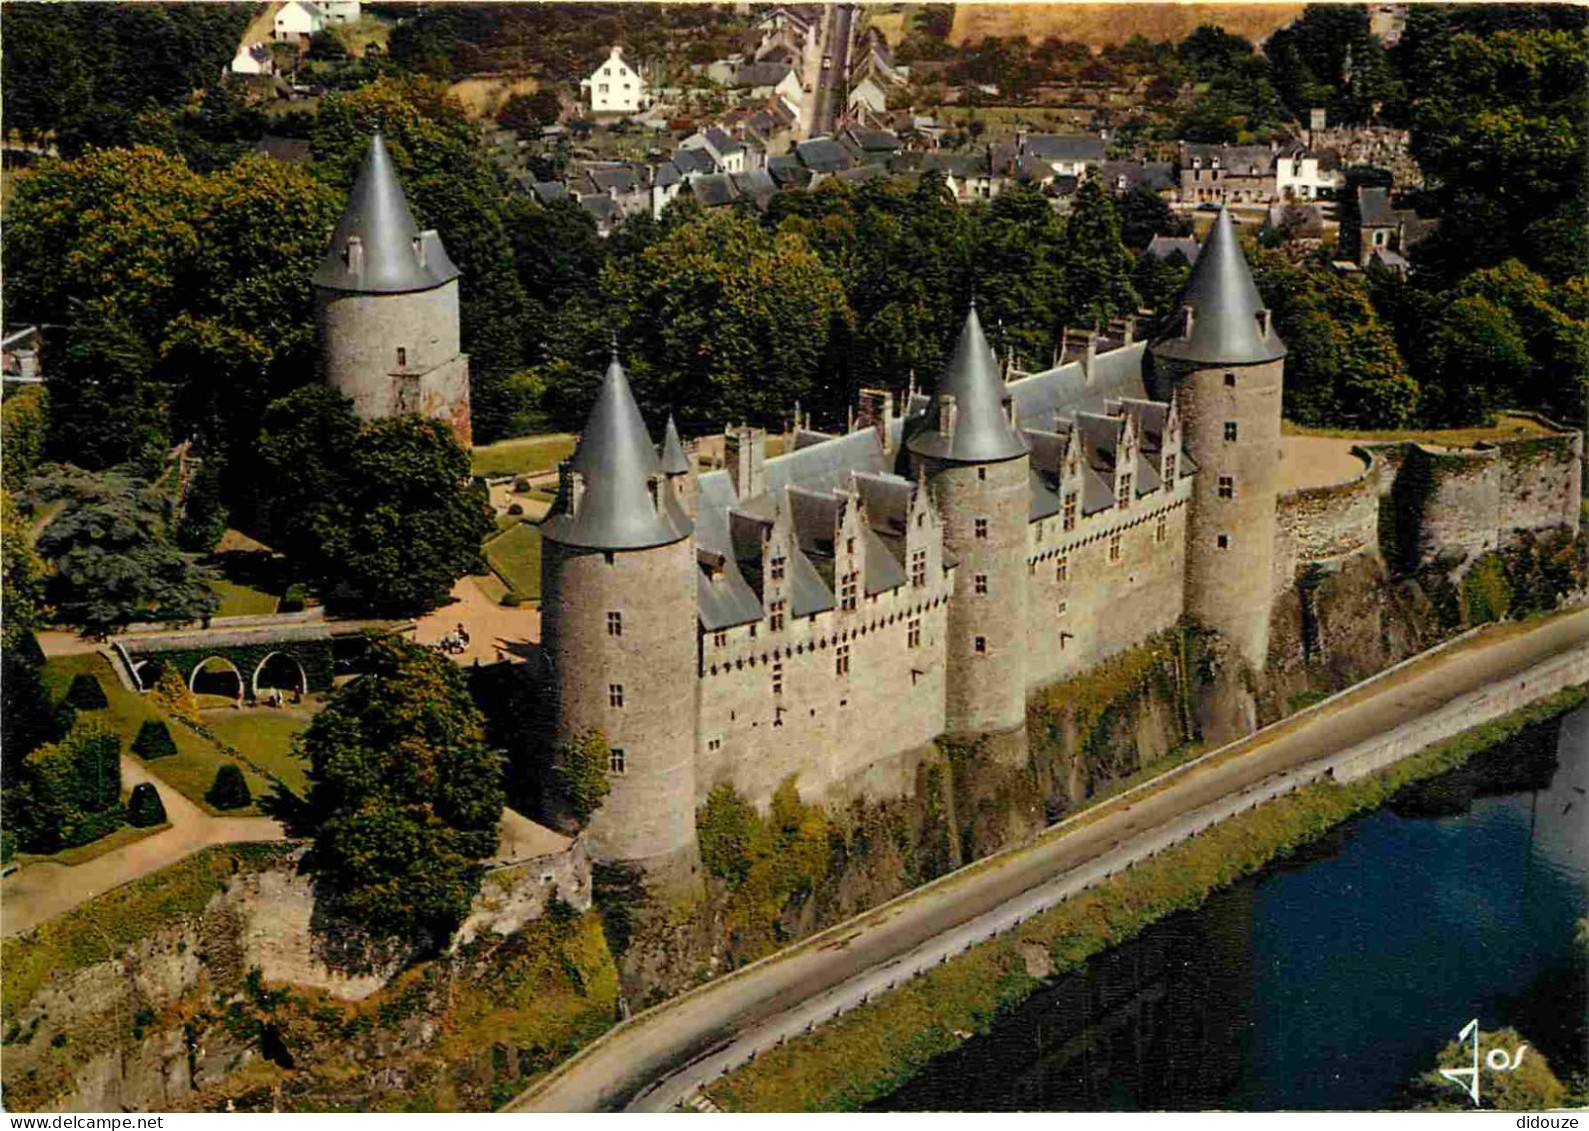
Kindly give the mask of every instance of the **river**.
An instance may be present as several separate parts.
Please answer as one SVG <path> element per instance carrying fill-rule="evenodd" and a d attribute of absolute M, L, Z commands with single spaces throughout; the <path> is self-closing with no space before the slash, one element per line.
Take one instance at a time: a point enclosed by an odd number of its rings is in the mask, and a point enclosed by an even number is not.
<path fill-rule="evenodd" d="M 1152 927 L 1030 998 L 987 1033 L 938 1060 L 873 1110 L 1371 1110 L 1395 1107 L 1402 1082 L 1431 1067 L 1436 1053 L 1473 1017 L 1485 1031 L 1512 1025 L 1549 1058 L 1560 1076 L 1589 1064 L 1589 968 L 1574 937 L 1576 923 L 1589 909 L 1589 707 L 1484 752 L 1456 771 L 1405 790 L 1385 808 L 1345 824 L 1300 853 Z"/>

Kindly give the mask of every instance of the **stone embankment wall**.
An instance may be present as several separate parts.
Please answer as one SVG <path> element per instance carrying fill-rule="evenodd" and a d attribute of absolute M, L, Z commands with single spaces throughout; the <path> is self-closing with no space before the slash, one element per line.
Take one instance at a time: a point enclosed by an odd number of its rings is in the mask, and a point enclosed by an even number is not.
<path fill-rule="evenodd" d="M 1363 468 L 1354 478 L 1339 484 L 1295 490 L 1280 496 L 1277 507 L 1278 536 L 1275 556 L 1274 589 L 1278 597 L 1295 583 L 1298 569 L 1306 563 L 1336 562 L 1349 555 L 1373 550 L 1378 546 L 1380 506 L 1380 461 L 1367 449 L 1354 448 L 1352 452 L 1363 461 Z"/>

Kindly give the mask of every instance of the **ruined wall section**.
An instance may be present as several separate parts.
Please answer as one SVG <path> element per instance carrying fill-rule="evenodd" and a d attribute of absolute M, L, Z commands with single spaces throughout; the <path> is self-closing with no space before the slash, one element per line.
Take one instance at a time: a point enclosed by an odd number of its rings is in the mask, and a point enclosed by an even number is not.
<path fill-rule="evenodd" d="M 1362 472 L 1344 483 L 1291 491 L 1279 497 L 1277 509 L 1277 538 L 1275 551 L 1274 592 L 1277 598 L 1295 584 L 1299 570 L 1310 563 L 1334 563 L 1352 554 L 1377 551 L 1379 542 L 1381 464 L 1372 451 L 1360 448 L 1352 449 L 1363 461 Z"/>

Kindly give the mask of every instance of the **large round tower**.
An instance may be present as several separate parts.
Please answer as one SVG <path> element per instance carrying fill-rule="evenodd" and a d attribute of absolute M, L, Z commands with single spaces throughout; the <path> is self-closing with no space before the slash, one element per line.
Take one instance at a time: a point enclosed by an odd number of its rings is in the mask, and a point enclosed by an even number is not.
<path fill-rule="evenodd" d="M 1030 493 L 1028 450 L 1013 421 L 995 357 L 983 333 L 973 302 L 950 360 L 933 393 L 923 420 L 906 441 L 913 473 L 924 478 L 943 520 L 945 547 L 958 563 L 947 629 L 946 728 L 951 735 L 1005 732 L 1025 725 L 1026 580 L 1025 545 Z"/>
<path fill-rule="evenodd" d="M 553 513 L 542 523 L 542 638 L 554 681 L 556 741 L 563 743 L 599 730 L 612 750 L 607 771 L 610 792 L 590 822 L 586 836 L 593 859 L 638 862 L 655 878 L 686 882 L 696 863 L 694 774 L 698 708 L 696 559 L 693 526 L 667 480 L 615 352 L 574 455 L 566 465 Z"/>
<path fill-rule="evenodd" d="M 327 253 L 312 277 L 325 381 L 352 399 L 356 413 L 365 420 L 410 412 L 447 421 L 464 447 L 471 445 L 470 404 L 467 356 L 461 353 L 458 279 L 460 275 L 434 230 L 420 231 L 410 211 L 380 133 L 374 135 Z"/>
<path fill-rule="evenodd" d="M 1280 489 L 1280 435 L 1285 348 L 1255 286 L 1228 213 L 1221 211 L 1200 253 L 1181 302 L 1178 321 L 1150 346 L 1158 376 L 1166 380 L 1179 400 L 1186 447 L 1197 468 L 1188 526 L 1186 610 L 1223 634 L 1256 671 L 1267 661 L 1278 494 Z"/>

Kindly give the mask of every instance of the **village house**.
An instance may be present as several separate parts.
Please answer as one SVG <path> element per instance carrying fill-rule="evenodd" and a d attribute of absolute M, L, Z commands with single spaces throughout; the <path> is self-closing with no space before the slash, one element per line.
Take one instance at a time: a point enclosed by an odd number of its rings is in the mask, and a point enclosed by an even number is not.
<path fill-rule="evenodd" d="M 1406 253 L 1438 226 L 1436 221 L 1422 219 L 1414 209 L 1398 209 L 1393 206 L 1389 187 L 1365 187 L 1358 188 L 1357 199 L 1358 222 L 1354 239 L 1357 265 L 1364 268 L 1376 260 L 1383 266 L 1405 275 L 1410 268 Z"/>
<path fill-rule="evenodd" d="M 1346 179 L 1338 157 L 1332 153 L 1316 153 L 1304 147 L 1296 147 L 1277 156 L 1274 162 L 1277 198 L 1282 201 L 1333 200 L 1339 190 L 1345 187 Z"/>
<path fill-rule="evenodd" d="M 229 71 L 235 75 L 269 75 L 274 73 L 274 62 L 269 47 L 262 43 L 254 43 L 241 46 L 229 66 Z"/>
<path fill-rule="evenodd" d="M 325 15 L 320 5 L 303 0 L 290 0 L 277 9 L 272 22 L 272 38 L 278 42 L 295 43 L 306 40 L 324 28 L 326 21 Z"/>
<path fill-rule="evenodd" d="M 1235 146 L 1180 142 L 1179 146 L 1180 200 L 1184 203 L 1205 204 L 1268 204 L 1276 198 L 1275 152 L 1268 146 Z"/>
<path fill-rule="evenodd" d="M 586 79 L 580 81 L 581 90 L 586 92 L 592 114 L 632 114 L 649 105 L 645 81 L 640 72 L 623 59 L 623 47 L 614 44 L 610 49 L 609 57 Z"/>

